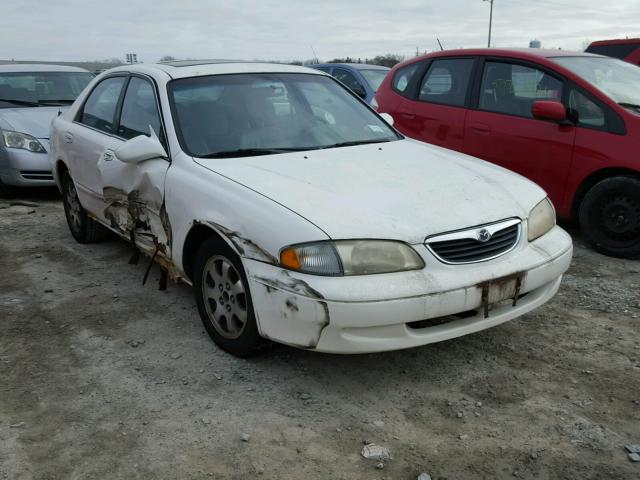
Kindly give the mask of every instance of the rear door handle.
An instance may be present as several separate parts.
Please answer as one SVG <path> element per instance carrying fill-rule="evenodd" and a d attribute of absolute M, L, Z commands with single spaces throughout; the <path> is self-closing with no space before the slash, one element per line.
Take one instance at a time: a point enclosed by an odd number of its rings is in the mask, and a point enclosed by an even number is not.
<path fill-rule="evenodd" d="M 491 130 L 490 126 L 482 123 L 475 123 L 470 125 L 470 128 L 480 133 L 487 134 L 491 132 Z"/>
<path fill-rule="evenodd" d="M 73 135 L 69 132 L 65 132 L 64 135 L 64 139 L 65 143 L 73 143 Z"/>
<path fill-rule="evenodd" d="M 415 114 L 408 112 L 400 112 L 400 115 L 405 118 L 408 119 L 413 119 L 415 118 Z"/>

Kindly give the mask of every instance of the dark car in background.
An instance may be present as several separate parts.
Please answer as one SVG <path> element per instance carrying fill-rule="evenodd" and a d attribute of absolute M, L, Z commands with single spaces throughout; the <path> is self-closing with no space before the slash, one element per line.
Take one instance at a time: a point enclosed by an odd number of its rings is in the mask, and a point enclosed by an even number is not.
<path fill-rule="evenodd" d="M 523 50 L 471 49 L 438 52 L 406 61 L 394 67 L 376 94 L 379 112 L 391 114 L 395 121 L 394 126 L 407 136 L 468 154 L 500 165 L 533 180 L 546 190 L 560 217 L 577 220 L 587 238 L 601 252 L 613 256 L 640 257 L 640 69 L 621 60 L 582 52 L 534 49 Z"/>
<path fill-rule="evenodd" d="M 372 102 L 376 92 L 390 69 L 387 67 L 369 64 L 353 63 L 327 63 L 323 64 L 308 65 L 309 67 L 328 73 L 348 87 L 355 93 L 362 98 L 368 103 Z"/>
<path fill-rule="evenodd" d="M 634 38 L 632 39 L 622 39 L 604 40 L 592 42 L 586 50 L 587 52 L 621 59 L 640 67 L 640 38 Z"/>
<path fill-rule="evenodd" d="M 55 186 L 47 154 L 49 147 L 49 131 L 52 120 L 62 111 L 68 108 L 93 77 L 91 73 L 81 68 L 65 66 L 35 64 L 0 65 L 0 196 L 8 196 L 14 186 L 24 187 L 31 186 Z"/>

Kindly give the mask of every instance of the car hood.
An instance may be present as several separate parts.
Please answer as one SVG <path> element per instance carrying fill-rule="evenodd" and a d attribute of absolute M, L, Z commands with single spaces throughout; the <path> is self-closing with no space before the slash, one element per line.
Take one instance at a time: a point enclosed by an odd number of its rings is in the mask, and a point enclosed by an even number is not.
<path fill-rule="evenodd" d="M 48 139 L 51 123 L 57 116 L 59 111 L 65 112 L 69 106 L 42 106 L 44 107 L 0 109 L 0 128 L 7 129 L 28 134 L 40 139 Z"/>
<path fill-rule="evenodd" d="M 488 223 L 512 217 L 527 218 L 529 211 L 546 196 L 542 189 L 525 178 L 484 161 L 442 148 L 406 139 L 394 142 L 275 155 L 227 159 L 195 159 L 200 165 L 255 190 L 303 216 L 320 228 L 331 238 L 379 238 L 396 239 L 411 243 L 420 243 L 429 235 Z"/>

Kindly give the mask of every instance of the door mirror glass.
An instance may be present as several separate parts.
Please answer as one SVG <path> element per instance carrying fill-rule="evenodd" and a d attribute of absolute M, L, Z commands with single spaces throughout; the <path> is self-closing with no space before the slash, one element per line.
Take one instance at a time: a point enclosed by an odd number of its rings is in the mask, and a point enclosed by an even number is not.
<path fill-rule="evenodd" d="M 394 120 L 392 116 L 390 114 L 386 113 L 380 113 L 380 116 L 391 126 L 395 125 L 394 124 Z"/>
<path fill-rule="evenodd" d="M 564 122 L 567 118 L 567 113 L 563 104 L 556 101 L 551 101 L 539 100 L 532 103 L 532 115 L 535 119 L 542 120 L 547 120 L 559 122 Z"/>
<path fill-rule="evenodd" d="M 118 148 L 114 152 L 117 159 L 125 163 L 139 163 L 148 160 L 161 158 L 166 159 L 168 156 L 163 146 L 153 131 L 151 137 L 143 135 L 138 136 L 126 141 Z"/>

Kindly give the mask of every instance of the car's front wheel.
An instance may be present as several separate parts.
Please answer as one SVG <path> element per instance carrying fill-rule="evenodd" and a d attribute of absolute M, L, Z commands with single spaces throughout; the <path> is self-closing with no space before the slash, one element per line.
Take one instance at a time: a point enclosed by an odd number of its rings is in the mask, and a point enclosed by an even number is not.
<path fill-rule="evenodd" d="M 79 243 L 89 243 L 97 241 L 103 238 L 106 232 L 106 228 L 88 216 L 87 212 L 83 208 L 79 201 L 74 183 L 69 173 L 65 171 L 61 180 L 63 205 L 68 225 L 72 235 Z"/>
<path fill-rule="evenodd" d="M 198 309 L 205 328 L 216 344 L 226 351 L 240 357 L 246 357 L 255 353 L 264 342 L 259 334 L 246 275 L 239 257 L 224 242 L 212 237 L 202 244 L 197 254 L 194 271 L 194 288 Z"/>
<path fill-rule="evenodd" d="M 606 179 L 599 182 L 588 191 L 580 207 L 579 218 L 581 229 L 585 235 L 598 251 L 606 255 L 618 257 L 633 258 L 640 256 L 640 179 L 628 176 L 620 176 Z"/>

